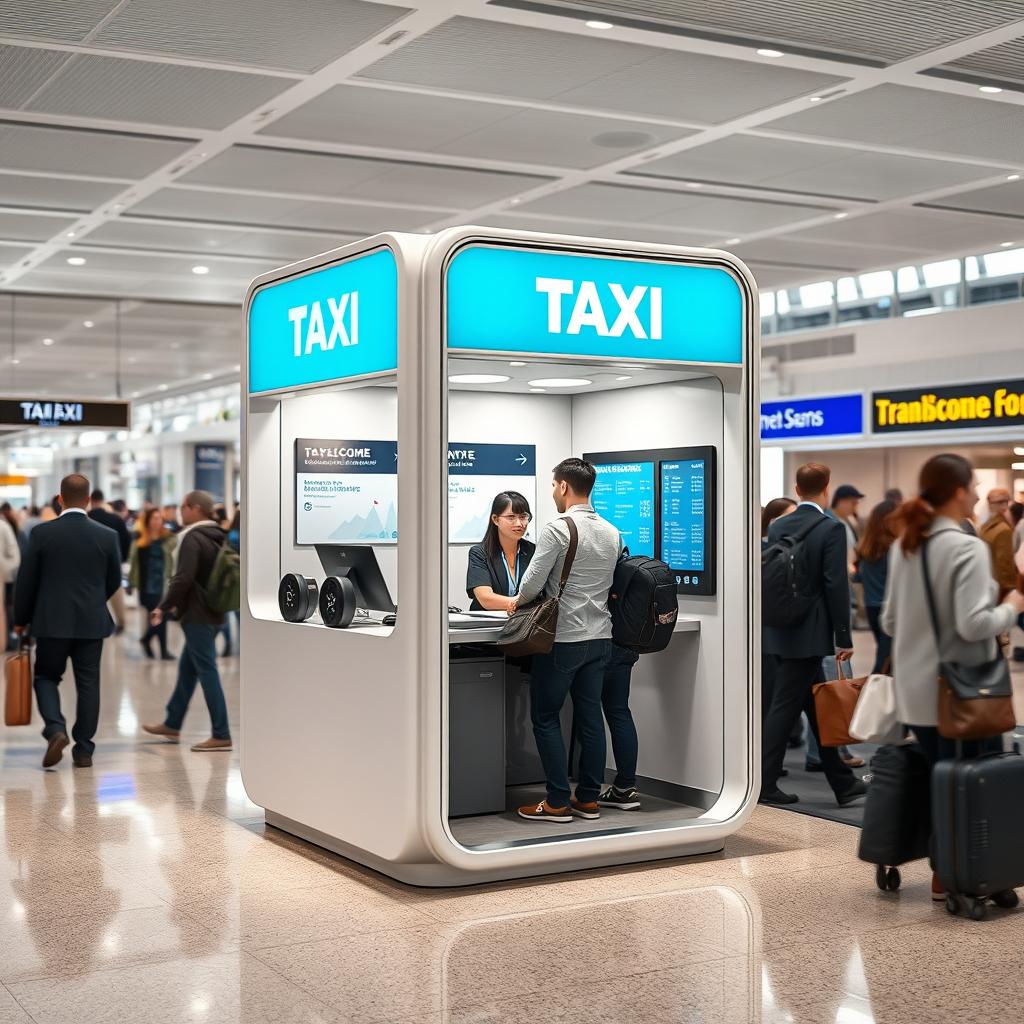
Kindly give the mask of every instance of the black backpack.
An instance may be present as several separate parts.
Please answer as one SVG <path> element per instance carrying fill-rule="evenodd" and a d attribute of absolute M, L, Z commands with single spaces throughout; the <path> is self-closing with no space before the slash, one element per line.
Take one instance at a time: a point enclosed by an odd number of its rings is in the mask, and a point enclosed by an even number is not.
<path fill-rule="evenodd" d="M 658 652 L 668 647 L 678 615 L 677 588 L 675 575 L 667 564 L 657 559 L 640 556 L 622 558 L 617 565 L 609 595 L 609 604 L 613 627 L 612 639 L 616 645 L 641 654 Z"/>
<path fill-rule="evenodd" d="M 796 534 L 780 538 L 767 546 L 762 553 L 762 616 L 764 625 L 779 628 L 793 628 L 805 621 L 814 603 L 820 600 L 820 593 L 808 564 L 808 553 L 805 541 L 812 530 L 828 518 L 823 515 L 808 524 Z"/>

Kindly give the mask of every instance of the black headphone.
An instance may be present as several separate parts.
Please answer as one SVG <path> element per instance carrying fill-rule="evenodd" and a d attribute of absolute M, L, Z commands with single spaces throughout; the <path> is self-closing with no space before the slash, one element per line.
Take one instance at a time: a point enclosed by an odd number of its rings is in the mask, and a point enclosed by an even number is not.
<path fill-rule="evenodd" d="M 318 595 L 318 587 L 315 580 L 296 573 L 289 573 L 284 576 L 280 582 L 278 596 L 279 609 L 286 622 L 301 622 L 310 618 L 317 609 Z"/>
<path fill-rule="evenodd" d="M 356 612 L 357 604 L 355 589 L 351 581 L 344 577 L 329 576 L 324 582 L 319 594 L 319 611 L 324 624 L 333 628 L 347 628 L 353 620 Z"/>

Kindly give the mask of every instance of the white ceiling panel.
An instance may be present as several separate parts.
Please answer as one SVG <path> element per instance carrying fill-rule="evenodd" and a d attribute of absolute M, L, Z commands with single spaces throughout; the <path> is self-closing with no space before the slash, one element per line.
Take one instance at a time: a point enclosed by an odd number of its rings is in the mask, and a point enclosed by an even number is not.
<path fill-rule="evenodd" d="M 747 262 L 773 263 L 803 268 L 805 280 L 809 280 L 808 273 L 826 277 L 836 274 L 859 271 L 880 266 L 898 266 L 914 261 L 919 253 L 910 247 L 844 244 L 800 237 L 774 236 L 728 247 Z"/>
<path fill-rule="evenodd" d="M 292 85 L 288 79 L 228 71 L 100 56 L 77 56 L 24 108 L 29 110 L 110 120 L 207 129 L 221 129 Z M 43 59 L 47 51 L 31 51 Z"/>
<path fill-rule="evenodd" d="M 776 120 L 763 127 L 770 130 L 932 152 L 1024 163 L 1024 107 L 991 100 L 928 91 L 922 88 L 893 85 L 882 85 L 858 94 L 821 103 L 805 111 Z"/>
<path fill-rule="evenodd" d="M 734 234 L 767 229 L 801 219 L 809 219 L 824 212 L 822 207 L 807 207 L 686 192 L 676 192 L 596 184 L 588 184 L 522 205 L 522 211 L 593 219 L 678 226 L 696 230 L 719 231 Z"/>
<path fill-rule="evenodd" d="M 579 11 L 589 17 L 600 11 L 629 18 L 654 19 L 680 29 L 715 34 L 724 33 L 760 45 L 779 43 L 885 63 L 895 62 L 1018 20 L 1021 16 L 1020 0 L 991 0 L 982 6 L 972 0 L 855 0 L 718 0 L 713 4 L 699 0 L 556 0 L 555 5 Z"/>
<path fill-rule="evenodd" d="M 9 169 L 71 173 L 130 179 L 144 176 L 180 156 L 191 144 L 181 140 L 108 132 L 4 123 L 0 123 L 0 164 Z"/>
<path fill-rule="evenodd" d="M 365 41 L 409 13 L 404 8 L 356 0 L 305 0 L 301 3 L 281 3 L 264 0 L 176 0 L 133 0 L 96 34 L 97 45 L 312 73 Z"/>
<path fill-rule="evenodd" d="M 583 218 L 555 218 L 542 215 L 490 214 L 483 221 L 484 225 L 521 231 L 548 232 L 585 237 L 660 243 L 667 245 L 679 245 L 700 246 L 708 244 L 711 240 L 706 233 L 680 230 L 646 224 L 623 224 Z"/>
<path fill-rule="evenodd" d="M 12 265 L 17 262 L 32 251 L 31 247 L 11 245 L 0 245 L 0 268 L 5 268 Z"/>
<path fill-rule="evenodd" d="M 363 78 L 473 91 L 484 94 L 552 100 L 601 109 L 662 116 L 713 124 L 836 84 L 841 78 L 753 62 L 729 60 L 591 37 L 495 23 L 460 17 L 444 24 L 364 70 Z"/>
<path fill-rule="evenodd" d="M 18 110 L 31 99 L 69 59 L 69 55 L 62 52 L 20 48 L 0 44 L 0 106 Z"/>
<path fill-rule="evenodd" d="M 965 73 L 973 77 L 981 76 L 988 79 L 1020 84 L 1024 83 L 1024 36 L 973 54 L 969 54 L 950 64 L 942 66 L 943 71 Z"/>
<path fill-rule="evenodd" d="M 1008 216 L 1024 218 L 1024 180 L 978 190 L 960 193 L 947 199 L 936 201 L 928 205 L 935 207 L 998 214 Z"/>
<path fill-rule="evenodd" d="M 337 230 L 341 236 L 355 234 L 364 235 L 383 230 L 413 230 L 437 217 L 437 211 L 368 206 L 357 203 L 330 203 L 307 200 L 278 199 L 248 195 L 175 188 L 171 187 L 157 192 L 132 208 L 135 214 L 229 224 L 233 223 L 313 229 L 322 231 Z"/>
<path fill-rule="evenodd" d="M 178 277 L 191 284 L 196 278 L 191 269 L 197 262 L 192 255 L 106 252 L 77 246 L 74 251 L 87 261 L 83 267 L 69 267 L 63 254 L 52 257 L 40 265 L 43 270 L 66 270 L 72 280 L 76 274 L 98 274 Z M 218 278 L 249 279 L 273 267 L 272 261 L 258 258 L 242 260 L 227 258 L 210 258 L 207 262 L 210 272 L 203 284 Z"/>
<path fill-rule="evenodd" d="M 179 276 L 162 275 L 143 265 L 137 266 L 135 274 L 102 270 L 90 271 L 87 267 L 75 268 L 55 266 L 32 270 L 19 281 L 19 289 L 44 293 L 56 293 L 68 295 L 152 298 L 205 303 L 241 303 L 248 285 L 259 271 L 231 278 L 219 277 L 185 279 Z"/>
<path fill-rule="evenodd" d="M 123 0 L 5 0 L 0 7 L 0 34 L 29 39 L 46 39 L 63 42 L 81 42 Z"/>
<path fill-rule="evenodd" d="M 0 239 L 15 241 L 45 241 L 69 226 L 73 221 L 69 218 L 55 217 L 40 215 L 0 212 Z"/>
<path fill-rule="evenodd" d="M 91 210 L 125 189 L 124 183 L 116 183 L 77 180 L 2 173 L 0 177 L 0 205 L 21 206 L 54 210 L 83 211 Z"/>
<path fill-rule="evenodd" d="M 864 200 L 883 200 L 991 177 L 992 169 L 986 166 L 853 150 L 848 148 L 745 135 L 736 135 L 645 164 L 637 174 L 733 185 L 760 187 L 815 195 Z"/>
<path fill-rule="evenodd" d="M 234 147 L 180 179 L 188 183 L 338 197 L 380 199 L 456 208 L 482 204 L 524 190 L 542 182 L 542 178 L 437 166 L 255 147 Z"/>

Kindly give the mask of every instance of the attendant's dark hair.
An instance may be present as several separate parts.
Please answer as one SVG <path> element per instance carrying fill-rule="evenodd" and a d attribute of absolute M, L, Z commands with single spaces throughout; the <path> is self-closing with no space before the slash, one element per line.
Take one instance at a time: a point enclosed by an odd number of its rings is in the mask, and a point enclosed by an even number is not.
<path fill-rule="evenodd" d="M 596 479 L 596 468 L 591 464 L 581 459 L 575 458 L 567 458 L 558 464 L 552 471 L 554 480 L 565 483 L 577 495 L 588 497 L 592 492 Z"/>
<path fill-rule="evenodd" d="M 527 498 L 517 491 L 503 491 L 496 495 L 493 501 L 486 531 L 481 544 L 489 558 L 496 558 L 500 551 L 500 544 L 498 528 L 494 521 L 494 517 L 509 513 L 517 515 L 530 515 L 531 511 Z"/>
<path fill-rule="evenodd" d="M 772 522 L 797 505 L 797 500 L 787 497 L 781 497 L 770 500 L 762 510 L 761 515 L 761 539 L 767 538 L 768 530 Z"/>
<path fill-rule="evenodd" d="M 925 463 L 920 472 L 918 496 L 905 502 L 896 512 L 893 517 L 894 528 L 901 533 L 901 550 L 908 555 L 919 550 L 936 517 L 936 509 L 948 503 L 960 488 L 970 488 L 974 473 L 972 463 L 957 454 L 947 453 L 934 456 Z"/>
<path fill-rule="evenodd" d="M 862 538 L 857 548 L 859 556 L 869 562 L 877 562 L 887 554 L 896 538 L 895 525 L 892 518 L 899 506 L 896 501 L 886 500 L 876 505 L 871 512 Z"/>

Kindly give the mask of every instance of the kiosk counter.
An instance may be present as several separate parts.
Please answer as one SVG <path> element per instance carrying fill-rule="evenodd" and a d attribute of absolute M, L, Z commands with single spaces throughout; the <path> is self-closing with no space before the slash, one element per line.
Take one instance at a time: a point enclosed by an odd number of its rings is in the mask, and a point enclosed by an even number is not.
<path fill-rule="evenodd" d="M 285 267 L 254 280 L 245 304 L 243 444 L 242 779 L 272 825 L 413 885 L 449 886 L 715 851 L 748 818 L 759 792 L 760 616 L 757 577 L 758 355 L 756 286 L 743 264 L 726 252 L 468 227 L 427 236 L 385 233 Z M 467 612 L 467 553 L 485 532 L 494 495 L 509 489 L 527 496 L 532 512 L 530 540 L 557 515 L 550 496 L 550 469 L 567 456 L 585 457 L 599 469 L 594 507 L 618 527 L 631 552 L 664 559 L 676 575 L 679 616 L 668 648 L 641 657 L 633 670 L 630 703 L 639 736 L 640 811 L 604 810 L 600 819 L 558 824 L 521 820 L 514 808 L 543 798 L 544 780 L 530 726 L 529 664 L 500 655 L 500 615 Z M 562 726 L 572 758 L 572 707 L 567 700 Z"/>

